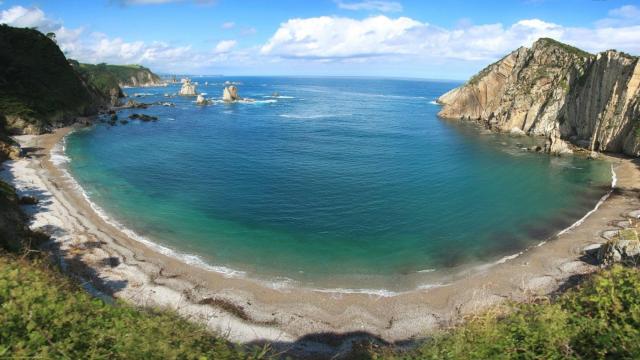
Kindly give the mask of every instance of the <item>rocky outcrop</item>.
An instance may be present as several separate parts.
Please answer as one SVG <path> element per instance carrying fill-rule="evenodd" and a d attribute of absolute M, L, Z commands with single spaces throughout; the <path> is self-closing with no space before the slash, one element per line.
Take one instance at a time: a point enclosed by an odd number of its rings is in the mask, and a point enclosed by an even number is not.
<path fill-rule="evenodd" d="M 195 84 L 193 83 L 188 79 L 184 81 L 180 90 L 179 93 L 180 96 L 196 96 L 197 94 L 197 88 Z"/>
<path fill-rule="evenodd" d="M 621 262 L 633 265 L 637 265 L 640 258 L 640 242 L 637 231 L 636 229 L 627 229 L 623 230 L 620 230 L 616 236 L 602 245 L 597 254 L 598 261 L 604 265 L 610 265 L 614 263 Z"/>
<path fill-rule="evenodd" d="M 569 145 L 566 141 L 562 140 L 560 132 L 557 126 L 550 133 L 547 138 L 545 146 L 545 151 L 553 155 L 557 155 L 572 154 L 573 152 Z"/>
<path fill-rule="evenodd" d="M 223 91 L 223 101 L 227 102 L 231 102 L 241 100 L 241 99 L 238 94 L 238 90 L 236 86 L 232 85 L 228 86 L 226 86 Z"/>
<path fill-rule="evenodd" d="M 210 104 L 210 101 L 205 98 L 204 96 L 199 94 L 196 99 L 196 104 L 199 105 L 206 105 Z"/>
<path fill-rule="evenodd" d="M 443 106 L 439 115 L 444 118 L 469 120 L 479 122 L 493 130 L 513 133 L 516 128 L 527 134 L 547 137 L 547 151 L 564 154 L 570 150 L 567 141 L 579 146 L 598 151 L 619 152 L 634 156 L 640 156 L 640 65 L 638 58 L 613 50 L 594 55 L 544 37 L 535 42 L 531 48 L 521 47 L 483 70 L 463 85 L 441 96 L 437 101 Z"/>

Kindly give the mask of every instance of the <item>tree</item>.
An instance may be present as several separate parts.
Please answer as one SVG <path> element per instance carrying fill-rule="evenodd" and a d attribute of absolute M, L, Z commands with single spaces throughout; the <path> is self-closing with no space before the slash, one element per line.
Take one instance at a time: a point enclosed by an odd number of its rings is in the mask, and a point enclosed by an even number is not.
<path fill-rule="evenodd" d="M 46 35 L 47 37 L 57 44 L 56 38 L 56 34 L 53 32 L 48 32 Z"/>

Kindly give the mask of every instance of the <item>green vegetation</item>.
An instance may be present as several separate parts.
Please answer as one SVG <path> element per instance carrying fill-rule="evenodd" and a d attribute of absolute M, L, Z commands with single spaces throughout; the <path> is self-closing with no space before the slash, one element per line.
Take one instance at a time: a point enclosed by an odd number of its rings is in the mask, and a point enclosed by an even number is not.
<path fill-rule="evenodd" d="M 160 83 L 161 79 L 148 68 L 138 65 L 110 65 L 102 63 L 97 65 L 89 64 L 78 64 L 76 61 L 78 72 L 95 84 L 100 89 L 111 90 L 109 89 L 119 86 L 135 86 L 134 79 L 139 83 L 147 83 L 150 78 L 153 82 Z"/>
<path fill-rule="evenodd" d="M 74 60 L 68 61 L 87 83 L 91 84 L 97 88 L 99 92 L 108 96 L 113 93 L 120 97 L 124 96 L 121 89 L 120 89 L 118 77 L 110 70 L 110 66 L 103 63 L 95 65 L 89 64 L 81 64 Z"/>
<path fill-rule="evenodd" d="M 548 46 L 554 46 L 559 48 L 571 54 L 576 55 L 580 57 L 590 57 L 594 56 L 594 55 L 578 48 L 569 45 L 550 38 L 540 38 L 537 43 Z"/>
<path fill-rule="evenodd" d="M 640 271 L 636 268 L 616 266 L 608 270 L 603 270 L 574 289 L 567 292 L 554 301 L 544 299 L 525 304 L 514 304 L 467 319 L 466 323 L 425 342 L 416 349 L 399 354 L 391 349 L 383 350 L 372 350 L 363 345 L 353 357 L 365 359 L 552 359 L 636 359 L 640 357 Z"/>
<path fill-rule="evenodd" d="M 47 255 L 35 250 L 47 237 L 31 231 L 25 226 L 25 219 L 18 206 L 18 197 L 12 187 L 0 180 L 0 325 L 0 359 L 29 358 L 57 359 L 264 359 L 271 355 L 268 347 L 247 348 L 238 346 L 212 334 L 202 326 L 190 322 L 169 311 L 154 309 L 141 309 L 116 301 L 108 303 L 93 297 L 78 284 L 52 266 Z"/>
<path fill-rule="evenodd" d="M 266 357 L 267 348 L 258 348 L 249 353 L 221 339 L 214 337 L 202 327 L 191 323 L 170 312 L 138 309 L 118 302 L 112 305 L 91 297 L 88 293 L 55 270 L 47 267 L 45 262 L 20 259 L 7 254 L 0 256 L 0 358 L 122 359 L 257 359 Z"/>
<path fill-rule="evenodd" d="M 467 83 L 468 85 L 472 85 L 476 84 L 485 76 L 490 73 L 490 72 L 494 67 L 499 65 L 508 55 L 505 56 L 499 60 L 489 65 L 484 68 L 479 72 L 470 78 Z"/>
<path fill-rule="evenodd" d="M 89 113 L 95 106 L 97 96 L 83 82 L 68 63 L 65 57 L 53 40 L 36 30 L 23 28 L 15 28 L 0 24 L 0 114 L 7 116 L 13 115 L 18 116 L 27 123 L 19 126 L 30 126 L 34 129 L 41 131 L 51 125 L 51 121 L 65 121 L 67 117 Z M 23 129 L 8 126 L 10 131 L 19 131 Z"/>

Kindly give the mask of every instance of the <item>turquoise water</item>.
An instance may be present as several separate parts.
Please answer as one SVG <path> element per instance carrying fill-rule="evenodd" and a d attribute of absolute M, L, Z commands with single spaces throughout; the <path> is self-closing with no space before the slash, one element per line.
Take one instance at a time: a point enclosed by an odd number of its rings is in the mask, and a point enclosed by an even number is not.
<path fill-rule="evenodd" d="M 526 248 L 568 226 L 592 208 L 611 182 L 609 164 L 572 157 L 559 158 L 524 152 L 519 148 L 533 144 L 534 139 L 484 133 L 474 126 L 438 119 L 435 99 L 458 83 L 405 80 L 240 77 L 236 78 L 194 78 L 209 98 L 220 98 L 224 80 L 238 81 L 241 95 L 259 100 L 251 104 L 216 104 L 203 107 L 195 105 L 194 98 L 164 97 L 179 90 L 177 84 L 164 88 L 126 89 L 127 94 L 146 93 L 136 101 L 170 101 L 175 107 L 154 106 L 144 110 L 126 110 L 119 113 L 121 119 L 134 112 L 158 116 L 158 122 L 133 122 L 112 127 L 105 123 L 74 133 L 67 138 L 67 154 L 71 159 L 70 170 L 92 200 L 123 225 L 145 237 L 184 254 L 196 255 L 208 264 L 244 271 L 247 275 L 265 279 L 286 277 L 308 286 L 404 289 L 435 281 L 436 277 L 467 265 L 493 261 Z M 282 96 L 276 99 L 269 97 L 275 91 Z"/>

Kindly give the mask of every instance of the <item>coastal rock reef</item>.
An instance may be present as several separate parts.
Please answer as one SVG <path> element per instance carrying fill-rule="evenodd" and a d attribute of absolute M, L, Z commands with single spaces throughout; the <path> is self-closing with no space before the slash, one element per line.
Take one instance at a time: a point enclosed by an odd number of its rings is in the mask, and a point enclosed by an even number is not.
<path fill-rule="evenodd" d="M 546 151 L 557 154 L 570 151 L 567 142 L 594 151 L 621 153 L 633 156 L 640 156 L 640 63 L 638 57 L 614 50 L 609 50 L 595 55 L 548 38 L 541 38 L 534 43 L 531 48 L 521 47 L 479 72 L 463 85 L 448 92 L 437 100 L 443 106 L 438 115 L 444 118 L 468 120 L 480 123 L 492 130 L 503 132 L 522 132 L 528 135 L 545 136 L 548 144 Z"/>

